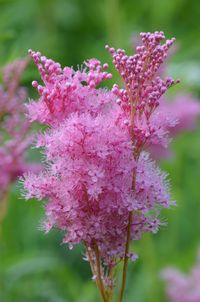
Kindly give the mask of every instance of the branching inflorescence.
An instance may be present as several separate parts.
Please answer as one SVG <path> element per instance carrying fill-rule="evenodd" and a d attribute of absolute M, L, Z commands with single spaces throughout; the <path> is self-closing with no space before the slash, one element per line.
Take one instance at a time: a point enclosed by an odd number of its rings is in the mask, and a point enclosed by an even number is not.
<path fill-rule="evenodd" d="M 122 89 L 116 83 L 111 90 L 97 87 L 102 81 L 110 79 L 112 75 L 106 71 L 109 66 L 95 59 L 88 60 L 82 70 L 75 71 L 67 66 L 63 70 L 60 65 L 36 52 L 30 50 L 30 54 L 40 72 L 44 85 L 40 85 L 34 80 L 33 85 L 40 95 L 39 102 L 31 101 L 27 107 L 31 121 L 36 121 L 49 126 L 47 130 L 37 136 L 37 147 L 42 147 L 46 158 L 47 166 L 45 170 L 39 174 L 26 174 L 23 179 L 26 198 L 48 199 L 45 205 L 46 219 L 44 223 L 45 230 L 49 231 L 53 226 L 62 230 L 64 234 L 63 241 L 71 246 L 80 243 L 85 245 L 87 257 L 103 301 L 108 302 L 112 299 L 114 284 L 114 271 L 116 266 L 120 261 L 124 262 L 122 284 L 119 296 L 119 302 L 123 300 L 128 259 L 136 260 L 136 256 L 130 249 L 131 240 L 139 240 L 144 232 L 157 232 L 160 224 L 158 215 L 162 207 L 167 208 L 174 202 L 170 200 L 167 176 L 156 165 L 145 150 L 150 144 L 162 145 L 166 147 L 169 141 L 169 129 L 177 124 L 171 117 L 159 112 L 160 99 L 167 89 L 177 83 L 170 78 L 162 79 L 158 76 L 158 71 L 175 39 L 168 40 L 161 44 L 165 38 L 162 32 L 154 33 L 141 33 L 142 41 L 142 46 L 136 48 L 136 53 L 131 56 L 126 55 L 124 50 L 106 47 L 113 57 L 113 62 L 124 82 Z"/>
<path fill-rule="evenodd" d="M 159 104 L 158 111 L 161 119 L 165 119 L 167 118 L 165 130 L 168 124 L 168 134 L 173 138 L 183 132 L 194 130 L 197 124 L 197 119 L 200 114 L 200 102 L 198 98 L 186 92 L 182 91 L 181 93 L 177 93 L 173 98 L 169 98 L 164 95 L 164 96 L 159 99 Z M 173 153 L 169 145 L 162 145 L 153 143 L 148 144 L 148 150 L 153 158 L 157 159 L 156 160 L 169 158 Z M 158 70 L 158 74 L 162 79 L 167 73 L 167 68 L 169 64 L 169 60 L 173 54 L 177 51 L 177 47 L 174 43 L 169 50 L 166 58 L 162 65 Z M 134 34 L 132 37 L 132 45 L 133 49 L 137 48 L 141 44 L 143 36 L 139 37 Z M 170 117 L 171 123 L 168 122 Z M 161 122 L 164 123 L 164 120 Z"/>

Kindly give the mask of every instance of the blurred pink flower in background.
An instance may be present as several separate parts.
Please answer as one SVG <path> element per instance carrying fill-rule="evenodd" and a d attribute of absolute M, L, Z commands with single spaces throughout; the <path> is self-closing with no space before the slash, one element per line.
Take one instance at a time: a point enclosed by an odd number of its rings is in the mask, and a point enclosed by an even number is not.
<path fill-rule="evenodd" d="M 196 264 L 191 270 L 189 273 L 183 273 L 178 270 L 175 268 L 167 268 L 162 271 L 161 276 L 164 281 L 165 279 L 166 285 L 166 293 L 168 298 L 170 302 L 199 302 L 200 300 L 200 251 L 199 249 L 197 262 Z"/>
<path fill-rule="evenodd" d="M 3 70 L 3 82 L 0 88 L 0 202 L 4 197 L 10 184 L 16 180 L 18 176 L 22 175 L 25 171 L 38 169 L 38 166 L 34 164 L 28 164 L 26 161 L 26 149 L 29 148 L 33 138 L 30 132 L 30 124 L 25 117 L 25 106 L 24 104 L 28 97 L 26 89 L 20 86 L 20 79 L 27 65 L 27 59 L 21 59 L 5 66 Z"/>
<path fill-rule="evenodd" d="M 172 135 L 176 135 L 184 131 L 190 130 L 194 129 L 197 125 L 197 118 L 200 114 L 200 101 L 192 95 L 191 94 L 183 93 L 179 93 L 170 101 L 166 101 L 162 103 L 161 104 L 161 110 L 166 110 L 169 114 L 173 115 L 175 119 L 177 119 L 178 122 L 175 127 L 171 128 L 170 132 L 171 132 Z"/>
<path fill-rule="evenodd" d="M 183 93 L 177 93 L 170 101 L 163 97 L 157 110 L 161 115 L 166 115 L 171 117 L 173 121 L 177 122 L 173 124 L 168 124 L 168 131 L 171 138 L 173 138 L 180 134 L 184 132 L 190 131 L 195 129 L 197 125 L 197 120 L 200 114 L 200 101 L 191 94 Z M 172 152 L 169 147 L 167 148 L 163 146 L 155 144 L 150 144 L 149 149 L 154 159 L 166 159 L 172 156 Z"/>

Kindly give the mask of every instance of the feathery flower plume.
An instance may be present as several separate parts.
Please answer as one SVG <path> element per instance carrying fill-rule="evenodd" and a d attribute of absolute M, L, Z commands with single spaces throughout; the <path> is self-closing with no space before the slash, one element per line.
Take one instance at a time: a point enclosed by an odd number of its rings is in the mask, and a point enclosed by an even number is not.
<path fill-rule="evenodd" d="M 101 82 L 109 79 L 113 76 L 107 72 L 108 64 L 102 64 L 98 59 L 92 59 L 85 62 L 85 68 L 76 71 L 69 67 L 61 68 L 60 64 L 43 56 L 39 52 L 29 51 L 41 75 L 43 86 L 34 80 L 32 84 L 40 94 L 39 101 L 31 101 L 27 106 L 30 120 L 49 126 L 47 130 L 38 134 L 36 146 L 43 148 L 47 164 L 46 168 L 39 174 L 28 173 L 23 177 L 24 193 L 27 199 L 34 197 L 40 200 L 46 199 L 45 207 L 46 219 L 43 226 L 48 232 L 53 226 L 63 231 L 64 237 L 63 242 L 68 243 L 70 247 L 79 243 L 83 243 L 86 249 L 87 258 L 90 263 L 92 272 L 103 301 L 107 302 L 111 301 L 115 284 L 114 271 L 117 264 L 122 261 L 124 263 L 123 270 L 122 286 L 119 295 L 119 302 L 123 300 L 128 259 L 136 260 L 136 256 L 130 249 L 130 241 L 139 240 L 144 232 L 157 232 L 160 224 L 159 215 L 161 207 L 168 207 L 174 202 L 170 200 L 167 175 L 159 169 L 150 158 L 149 154 L 144 151 L 149 144 L 154 143 L 165 147 L 169 142 L 169 125 L 177 123 L 169 116 L 164 118 L 155 111 L 159 106 L 161 98 L 166 90 L 178 82 L 170 78 L 162 79 L 158 76 L 158 71 L 175 39 L 168 40 L 161 44 L 165 38 L 163 32 L 141 33 L 142 46 L 136 48 L 136 53 L 131 56 L 126 55 L 124 50 L 106 47 L 113 57 L 113 63 L 124 81 L 124 88 L 114 84 L 112 90 L 97 87 Z"/>

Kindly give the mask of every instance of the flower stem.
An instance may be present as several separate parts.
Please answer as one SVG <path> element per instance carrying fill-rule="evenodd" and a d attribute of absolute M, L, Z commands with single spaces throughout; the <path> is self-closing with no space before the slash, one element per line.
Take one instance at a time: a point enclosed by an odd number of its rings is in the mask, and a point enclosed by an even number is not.
<path fill-rule="evenodd" d="M 1 224 L 5 216 L 7 211 L 8 201 L 8 196 L 6 192 L 5 192 L 1 200 L 0 201 L 0 224 Z"/>
<path fill-rule="evenodd" d="M 98 274 L 98 272 L 96 270 L 95 264 L 93 260 L 92 250 L 91 250 L 89 246 L 85 243 L 86 248 L 87 252 L 87 253 L 89 260 L 90 265 L 93 276 L 99 275 Z M 108 302 L 105 299 L 105 295 L 99 282 L 99 278 L 97 278 L 99 277 L 95 278 L 96 284 L 100 294 L 101 298 L 103 302 Z"/>
<path fill-rule="evenodd" d="M 129 216 L 127 230 L 127 237 L 125 250 L 124 261 L 123 267 L 122 282 L 120 291 L 119 302 L 122 302 L 123 297 L 125 289 L 126 279 L 128 263 L 128 255 L 130 243 L 131 235 L 131 229 L 132 219 L 133 213 L 131 212 L 130 211 Z"/>
<path fill-rule="evenodd" d="M 96 258 L 97 274 L 98 281 L 100 292 L 102 296 L 104 302 L 110 302 L 107 299 L 105 292 L 104 284 L 103 283 L 101 273 L 101 269 L 100 256 L 98 247 L 96 243 L 95 242 L 94 249 Z"/>

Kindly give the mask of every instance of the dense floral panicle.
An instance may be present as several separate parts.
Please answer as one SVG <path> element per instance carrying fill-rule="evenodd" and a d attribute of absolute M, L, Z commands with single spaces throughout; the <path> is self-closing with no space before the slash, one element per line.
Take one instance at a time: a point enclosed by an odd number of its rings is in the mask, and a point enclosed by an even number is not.
<path fill-rule="evenodd" d="M 181 272 L 174 268 L 167 268 L 163 271 L 161 275 L 162 277 L 165 281 L 167 285 L 166 291 L 168 298 L 170 302 L 199 302 L 200 300 L 200 289 L 199 285 L 200 275 L 200 250 L 199 252 L 198 261 L 197 263 L 188 274 L 184 273 Z"/>
<path fill-rule="evenodd" d="M 29 52 L 39 70 L 44 86 L 39 85 L 35 80 L 32 84 L 37 90 L 40 95 L 39 103 L 31 102 L 28 106 L 29 115 L 31 120 L 36 120 L 42 123 L 52 124 L 59 123 L 68 116 L 71 112 L 82 112 L 88 110 L 91 112 L 96 113 L 100 110 L 99 106 L 101 106 L 108 101 L 113 93 L 101 89 L 97 90 L 95 89 L 97 85 L 101 83 L 102 81 L 110 79 L 112 75 L 105 71 L 108 67 L 107 63 L 102 66 L 100 62 L 96 59 L 91 59 L 86 62 L 83 71 L 74 71 L 72 68 L 66 67 L 63 70 L 59 64 L 43 56 L 39 52 L 29 51 Z"/>
<path fill-rule="evenodd" d="M 173 99 L 169 101 L 165 96 L 160 99 L 160 104 L 156 110 L 156 115 L 161 117 L 161 120 L 165 120 L 160 129 L 160 134 L 163 139 L 161 144 L 156 142 L 159 140 L 152 137 L 149 143 L 148 149 L 151 153 L 153 157 L 157 159 L 164 158 L 171 156 L 172 152 L 167 146 L 169 142 L 169 136 L 174 137 L 180 133 L 184 131 L 190 130 L 195 128 L 197 119 L 200 113 L 200 103 L 198 99 L 191 95 L 186 93 L 178 93 Z M 177 47 L 173 44 L 169 51 L 167 55 L 167 59 L 158 71 L 158 76 L 163 77 L 167 72 L 167 64 L 170 57 L 177 51 Z M 142 41 L 142 36 L 139 38 L 133 35 L 132 46 L 137 49 L 137 45 L 138 47 Z M 164 131 L 165 135 L 162 135 Z M 157 134 L 157 131 L 154 132 Z"/>
<path fill-rule="evenodd" d="M 34 168 L 34 165 L 27 164 L 25 160 L 25 151 L 30 145 L 32 139 L 27 134 L 31 124 L 24 118 L 24 103 L 27 98 L 27 94 L 24 87 L 19 86 L 19 82 L 23 72 L 27 64 L 27 59 L 19 60 L 5 66 L 3 70 L 3 82 L 1 87 L 0 85 L 0 125 L 1 129 L 0 138 L 0 201 L 10 183 L 16 180 L 17 176 L 21 175 L 29 169 Z"/>
<path fill-rule="evenodd" d="M 87 113 L 79 115 L 75 113 L 58 126 L 44 134 L 40 134 L 38 147 L 44 146 L 46 157 L 51 163 L 47 171 L 38 176 L 26 175 L 24 182 L 27 199 L 34 197 L 39 199 L 46 198 L 50 201 L 45 205 L 47 218 L 45 226 L 48 231 L 53 225 L 67 232 L 63 241 L 74 244 L 84 241 L 91 245 L 91 240 L 95 240 L 100 248 L 105 261 L 109 262 L 110 257 L 119 257 L 123 255 L 125 239 L 124 233 L 126 229 L 128 220 L 127 218 L 129 211 L 135 210 L 134 220 L 132 228 L 132 239 L 139 239 L 144 231 L 156 231 L 159 224 L 157 213 L 152 217 L 147 217 L 146 213 L 157 205 L 168 207 L 170 203 L 168 188 L 165 180 L 166 176 L 150 160 L 147 154 L 142 154 L 137 164 L 133 158 L 131 141 L 128 132 L 113 123 L 117 115 L 112 114 L 94 117 Z M 136 176 L 136 192 L 132 193 L 132 178 L 133 170 Z"/>
<path fill-rule="evenodd" d="M 128 57 L 123 50 L 109 49 L 113 56 L 115 64 L 125 83 L 125 87 L 121 89 L 115 84 L 112 90 L 104 89 L 98 87 L 101 81 L 111 79 L 111 75 L 106 71 L 108 64 L 102 64 L 96 59 L 92 59 L 85 62 L 86 67 L 81 70 L 75 71 L 70 67 L 61 68 L 60 64 L 48 59 L 37 52 L 29 51 L 41 75 L 43 86 L 33 80 L 33 85 L 37 90 L 40 96 L 38 102 L 32 101 L 27 105 L 30 119 L 38 121 L 49 126 L 47 130 L 38 134 L 36 147 L 42 147 L 47 164 L 46 169 L 39 174 L 25 174 L 23 181 L 26 198 L 46 199 L 45 210 L 47 216 L 44 226 L 47 232 L 54 226 L 64 231 L 64 242 L 71 244 L 82 242 L 93 252 L 97 244 L 101 255 L 102 263 L 112 265 L 121 258 L 127 257 L 136 259 L 130 252 L 125 256 L 126 235 L 129 222 L 129 215 L 133 212 L 133 220 L 130 226 L 130 238 L 137 241 L 144 232 L 156 232 L 160 223 L 158 216 L 161 207 L 169 207 L 171 203 L 166 175 L 158 169 L 147 153 L 142 152 L 144 145 L 152 143 L 166 146 L 169 140 L 168 126 L 176 123 L 168 117 L 155 112 L 162 94 L 175 82 L 171 79 L 161 80 L 156 74 L 159 67 L 166 55 L 167 50 L 173 42 L 173 39 L 160 46 L 160 41 L 164 38 L 163 34 L 157 32 L 153 34 L 142 34 L 143 46 L 137 49 L 136 55 Z M 133 115 L 134 126 L 132 122 Z"/>
<path fill-rule="evenodd" d="M 169 136 L 174 137 L 180 133 L 189 130 L 193 129 L 196 125 L 197 118 L 200 113 L 200 102 L 193 96 L 189 94 L 178 93 L 173 99 L 169 101 L 165 96 L 160 99 L 160 104 L 156 110 L 156 115 L 162 117 L 159 119 L 163 120 L 162 125 L 159 132 L 160 132 L 162 138 L 162 142 L 158 144 L 158 139 L 156 139 L 151 136 L 151 140 L 149 143 L 148 149 L 151 153 L 153 157 L 157 159 L 170 157 L 172 154 L 171 150 L 166 146 L 169 142 Z M 177 51 L 177 47 L 173 44 L 169 51 L 167 55 L 167 59 L 158 71 L 158 75 L 161 77 L 165 76 L 167 72 L 167 64 L 169 59 L 173 53 Z M 143 35 L 139 38 L 134 35 L 132 42 L 133 48 L 137 48 L 142 41 L 142 37 Z M 157 134 L 157 131 L 154 132 Z"/>
<path fill-rule="evenodd" d="M 180 46 L 179 43 L 178 44 L 176 40 L 176 44 L 173 43 L 168 50 L 162 65 L 159 67 L 158 74 L 163 76 L 167 74 L 167 72 L 166 67 L 169 62 L 169 60 L 178 50 Z M 140 44 L 142 44 L 142 36 L 138 36 L 138 34 L 134 33 L 133 33 L 130 41 L 133 51 L 137 49 L 138 45 L 140 48 Z M 173 39 L 174 41 L 174 38 Z"/>
<path fill-rule="evenodd" d="M 157 75 L 160 67 L 167 55 L 169 49 L 175 40 L 174 38 L 168 40 L 162 45 L 159 43 L 165 38 L 163 32 L 156 32 L 154 33 L 141 33 L 141 36 L 143 45 L 136 47 L 136 54 L 129 56 L 127 56 L 124 50 L 111 48 L 107 45 L 106 47 L 113 57 L 113 63 L 120 74 L 125 84 L 125 89 L 120 89 L 118 85 L 114 84 L 112 91 L 118 97 L 117 102 L 121 107 L 130 122 L 126 124 L 131 128 L 130 112 L 134 110 L 134 136 L 136 148 L 140 148 L 144 146 L 144 144 L 151 144 L 153 139 L 158 144 L 165 146 L 169 143 L 168 135 L 167 122 L 165 117 L 165 123 L 162 123 L 162 115 L 160 118 L 157 113 L 156 118 L 153 113 L 159 105 L 160 99 L 167 89 L 178 82 L 168 77 L 164 81 Z M 170 125 L 172 122 L 168 116 L 167 118 Z"/>
<path fill-rule="evenodd" d="M 45 207 L 47 218 L 45 225 L 46 232 L 52 227 L 58 227 L 66 232 L 64 242 L 74 244 L 84 241 L 91 245 L 91 240 L 95 240 L 100 248 L 105 261 L 109 262 L 114 257 L 122 257 L 126 238 L 124 235 L 127 225 L 129 211 L 135 210 L 131 236 L 133 240 L 138 240 L 143 232 L 156 232 L 159 226 L 158 214 L 156 211 L 153 216 L 146 215 L 148 211 L 158 205 L 166 207 L 170 206 L 168 192 L 168 188 L 165 183 L 165 175 L 151 162 L 146 154 L 142 154 L 137 167 L 132 159 L 132 167 L 130 160 L 132 156 L 130 146 L 125 142 L 121 141 L 121 148 L 117 151 L 112 149 L 110 144 L 115 144 L 119 138 L 116 129 L 114 129 L 115 134 L 113 141 L 109 142 L 106 133 L 102 134 L 99 142 L 95 143 L 92 137 L 93 145 L 88 144 L 91 133 L 87 130 L 87 135 L 82 145 L 77 142 L 65 160 L 62 159 L 62 153 L 67 151 L 66 147 L 58 151 L 57 156 L 57 161 L 54 157 L 54 163 L 52 169 L 37 176 L 29 174 L 25 176 L 24 185 L 27 199 L 34 197 L 38 199 L 46 198 L 49 200 Z M 137 191 L 133 193 L 130 175 L 135 165 L 136 183 Z M 107 147 L 106 153 L 97 155 L 100 141 Z M 84 147 L 85 156 L 79 157 Z M 66 125 L 63 129 L 67 132 L 70 128 Z M 94 126 L 92 132 L 95 139 L 97 133 L 94 132 Z M 120 158 L 122 151 L 124 156 Z M 98 129 L 99 135 L 101 129 Z M 91 151 L 87 150 L 89 147 Z"/>
<path fill-rule="evenodd" d="M 136 47 L 136 53 L 131 56 L 127 56 L 124 50 L 120 49 L 115 50 L 106 45 L 106 47 L 113 57 L 113 62 L 116 68 L 122 77 L 127 86 L 126 89 L 125 96 L 115 85 L 113 89 L 117 95 L 118 92 L 119 96 L 127 97 L 130 97 L 127 94 L 131 93 L 133 98 L 137 99 L 137 103 L 136 106 L 143 107 L 147 105 L 151 108 L 158 106 L 159 99 L 174 82 L 172 79 L 168 78 L 164 81 L 159 77 L 156 77 L 158 71 L 160 67 L 167 55 L 168 50 L 175 40 L 175 39 L 168 40 L 162 45 L 159 43 L 165 38 L 163 32 L 156 32 L 152 34 L 150 33 L 141 33 L 143 45 Z M 140 88 L 140 95 L 138 95 L 138 88 Z"/>

